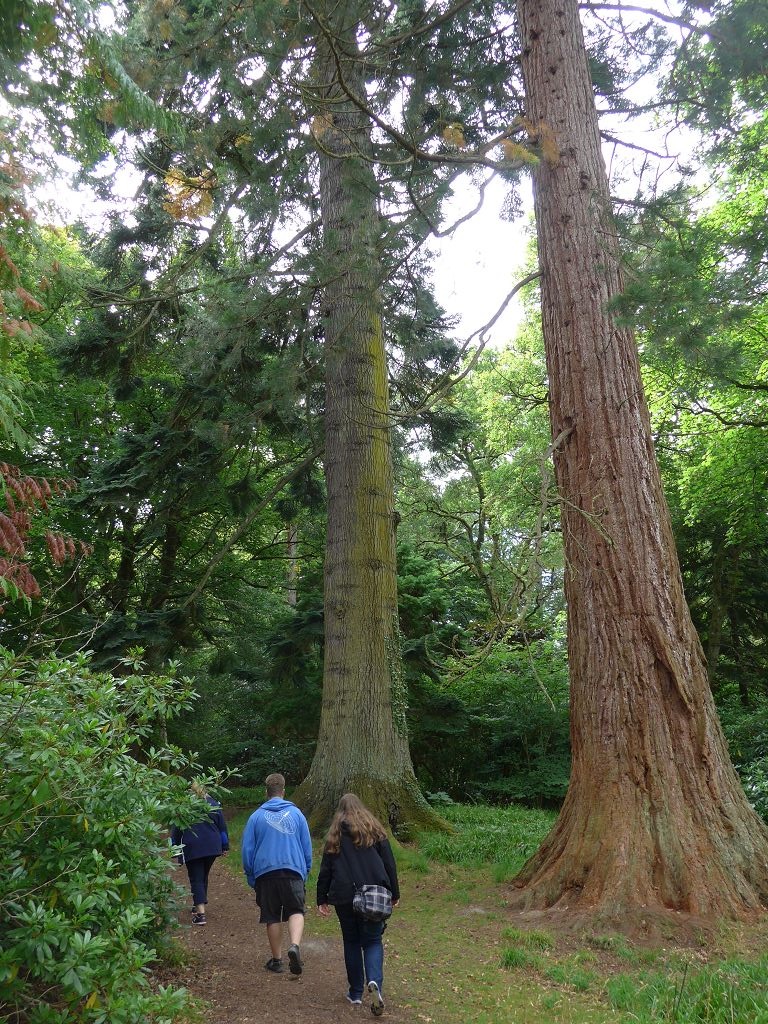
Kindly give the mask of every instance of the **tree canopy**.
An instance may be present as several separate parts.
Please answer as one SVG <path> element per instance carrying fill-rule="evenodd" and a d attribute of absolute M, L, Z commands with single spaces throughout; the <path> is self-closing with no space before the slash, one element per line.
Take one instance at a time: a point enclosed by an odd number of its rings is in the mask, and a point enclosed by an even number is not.
<path fill-rule="evenodd" d="M 199 749 L 204 761 L 237 767 L 249 782 L 284 769 L 318 826 L 326 822 L 341 792 L 354 787 L 401 834 L 434 817 L 424 793 L 558 805 L 568 789 L 570 751 L 579 755 L 593 717 L 621 749 L 632 715 L 598 713 L 652 664 L 670 670 L 644 702 L 657 710 L 704 708 L 709 747 L 691 741 L 690 761 L 723 765 L 739 820 L 748 821 L 709 697 L 712 693 L 753 804 L 767 751 L 756 723 L 766 700 L 766 247 L 765 81 L 757 54 L 768 29 L 764 5 L 748 0 L 649 8 L 621 3 L 554 4 L 553 25 L 569 11 L 568 41 L 583 31 L 582 105 L 570 125 L 534 100 L 527 63 L 540 36 L 523 26 L 523 3 L 225 2 L 154 0 L 116 5 L 15 0 L 2 13 L 0 63 L 6 86 L 0 130 L 0 452 L 5 504 L 0 534 L 5 646 L 18 655 L 92 651 L 94 670 L 118 673 L 129 649 L 140 647 L 151 671 L 177 660 L 201 693 Z M 451 195 L 481 205 L 492 181 L 503 184 L 505 216 L 519 220 L 524 269 L 508 285 L 523 305 L 515 338 L 498 337 L 491 322 L 462 338 L 438 297 L 433 264 L 437 246 L 451 246 Z M 573 611 L 596 596 L 596 568 L 616 608 L 637 604 L 649 623 L 654 591 L 670 598 L 679 625 L 607 684 L 609 630 Z M 589 133 L 590 155 L 553 223 L 536 208 L 537 254 L 533 254 L 527 183 L 553 180 L 583 147 L 570 128 Z M 663 537 L 664 574 L 620 551 L 611 514 L 630 500 L 613 489 L 616 479 L 655 497 L 622 520 L 628 539 Z M 553 361 L 553 346 L 574 330 L 600 342 L 591 364 Z M 601 217 L 587 244 L 569 236 L 582 199 L 584 213 Z M 669 762 L 669 748 L 649 740 L 648 773 Z M 693 902 L 657 884 L 663 906 L 695 910 Z M 588 874 L 611 828 L 604 820 L 583 869 Z M 637 798 L 643 786 L 621 761 L 617 774 Z M 82 214 L 56 211 L 56 189 L 71 208 L 78 187 Z M 643 464 L 608 463 L 633 445 Z M 181 740 L 192 718 L 169 722 L 170 738 Z M 633 567 L 648 598 L 631 602 Z M 493 261 L 513 264 L 488 238 Z M 461 294 L 461 309 L 474 311 L 476 296 Z"/>

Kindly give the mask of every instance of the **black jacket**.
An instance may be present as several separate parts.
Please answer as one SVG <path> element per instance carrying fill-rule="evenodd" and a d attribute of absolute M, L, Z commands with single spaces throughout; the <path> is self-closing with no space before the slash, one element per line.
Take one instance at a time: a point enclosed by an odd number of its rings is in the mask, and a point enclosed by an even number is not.
<path fill-rule="evenodd" d="M 336 905 L 352 903 L 356 884 L 376 884 L 384 886 L 392 893 L 393 902 L 399 900 L 400 894 L 395 861 L 389 842 L 385 837 L 370 847 L 356 847 L 345 825 L 342 825 L 341 849 L 338 854 L 324 852 L 317 881 L 317 905 L 330 904 Z"/>

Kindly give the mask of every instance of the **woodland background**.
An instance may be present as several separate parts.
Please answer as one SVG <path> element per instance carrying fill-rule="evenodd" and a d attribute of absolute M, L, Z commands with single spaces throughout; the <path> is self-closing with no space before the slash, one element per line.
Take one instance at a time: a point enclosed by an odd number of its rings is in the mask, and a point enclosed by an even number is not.
<path fill-rule="evenodd" d="M 347 528 L 327 499 L 331 444 L 344 433 L 327 427 L 334 358 L 327 327 L 363 307 L 387 354 L 383 410 L 391 451 L 397 566 L 397 667 L 385 687 L 389 719 L 403 723 L 418 786 L 436 807 L 455 801 L 557 809 L 566 795 L 570 769 L 569 694 L 561 509 L 555 478 L 534 227 L 521 206 L 530 170 L 557 161 L 547 131 L 526 121 L 514 4 L 309 4 L 272 0 L 248 5 L 187 0 L 94 4 L 15 1 L 3 15 L 0 56 L 6 88 L 0 114 L 0 452 L 5 508 L 0 517 L 3 674 L 9 838 L 20 877 L 31 869 L 29 808 L 48 820 L 52 802 L 74 800 L 71 825 L 44 854 L 66 858 L 91 826 L 123 849 L 158 838 L 120 836 L 126 785 L 141 790 L 153 821 L 194 814 L 185 779 L 235 768 L 239 783 L 255 785 L 277 767 L 297 784 L 312 772 L 323 698 L 329 528 Z M 624 285 L 610 310 L 617 323 L 636 332 L 652 432 L 688 601 L 730 753 L 752 806 L 768 817 L 768 491 L 766 10 L 761 2 L 716 0 L 663 5 L 581 4 L 590 74 L 609 169 Z M 505 217 L 520 219 L 522 323 L 514 337 L 487 347 L 490 325 L 461 340 L 433 294 L 433 238 L 451 233 L 443 212 L 457 180 L 480 202 L 491 178 L 506 187 Z M 136 864 L 115 883 L 136 906 L 135 936 L 149 924 L 140 892 L 163 890 L 162 871 Z M 98 202 L 99 216 L 62 225 L 54 192 L 77 185 Z M 14 913 L 13 938 L 75 896 Z M 99 998 L 56 967 L 87 1019 L 98 1019 Z M 18 974 L 22 955 L 12 947 L 4 967 L 9 986 L 36 985 Z M 376 518 L 354 506 L 348 514 L 361 533 L 376 531 Z M 78 786 L 94 788 L 100 809 L 83 811 Z M 362 660 L 376 627 L 354 626 Z M 346 436 L 333 458 L 346 465 L 358 442 Z M 339 286 L 339 265 L 353 282 L 353 298 Z M 369 488 L 387 491 L 386 466 Z M 5 892 L 14 907 L 26 882 Z M 28 1020 L 56 1020 L 38 1006 Z M 35 867 L 49 881 L 56 863 Z"/>

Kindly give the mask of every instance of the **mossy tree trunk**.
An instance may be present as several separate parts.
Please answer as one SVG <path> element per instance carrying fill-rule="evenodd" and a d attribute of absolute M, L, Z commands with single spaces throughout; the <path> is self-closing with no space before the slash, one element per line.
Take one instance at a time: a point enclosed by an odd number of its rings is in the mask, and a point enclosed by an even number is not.
<path fill-rule="evenodd" d="M 759 911 L 768 895 L 768 831 L 750 807 L 730 761 L 711 695 L 704 657 L 686 604 L 670 521 L 657 466 L 633 333 L 617 326 L 606 307 L 621 290 L 617 237 L 610 216 L 608 182 L 601 154 L 596 112 L 576 0 L 517 0 L 528 118 L 548 152 L 535 172 L 535 204 L 542 283 L 543 328 L 547 357 L 555 468 L 562 504 L 571 681 L 573 766 L 570 787 L 556 827 L 517 879 L 524 906 L 588 914 L 622 923 L 673 911 L 691 915 L 740 917 Z"/>
<path fill-rule="evenodd" d="M 314 131 L 318 152 L 324 249 L 322 275 L 326 283 L 322 306 L 326 362 L 325 468 L 328 518 L 324 581 L 325 653 L 322 709 L 316 753 L 308 775 L 295 795 L 315 829 L 328 823 L 343 792 L 354 791 L 381 820 L 393 827 L 439 820 L 419 792 L 409 753 L 405 716 L 406 694 L 402 673 L 397 596 L 395 520 L 387 364 L 382 326 L 380 238 L 376 182 L 371 163 L 370 126 L 341 86 L 365 96 L 363 68 L 355 59 L 359 22 L 355 3 L 327 4 L 326 19 L 318 23 Z"/>

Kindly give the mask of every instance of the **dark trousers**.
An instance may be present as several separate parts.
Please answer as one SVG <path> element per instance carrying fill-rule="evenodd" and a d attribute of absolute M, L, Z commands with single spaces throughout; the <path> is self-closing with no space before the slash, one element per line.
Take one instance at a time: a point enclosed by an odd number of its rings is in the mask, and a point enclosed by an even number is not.
<path fill-rule="evenodd" d="M 335 907 L 342 933 L 344 954 L 350 997 L 358 999 L 362 996 L 366 981 L 375 981 L 383 992 L 383 944 L 382 939 L 385 923 L 366 921 L 354 913 L 351 904 L 342 904 Z"/>
<path fill-rule="evenodd" d="M 211 867 L 215 860 L 215 855 L 192 860 L 186 862 L 192 896 L 192 901 L 194 905 L 207 904 L 208 879 Z"/>

